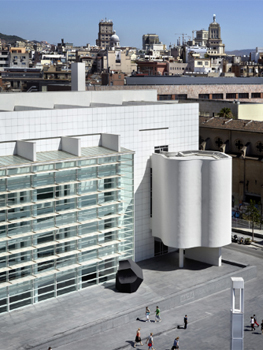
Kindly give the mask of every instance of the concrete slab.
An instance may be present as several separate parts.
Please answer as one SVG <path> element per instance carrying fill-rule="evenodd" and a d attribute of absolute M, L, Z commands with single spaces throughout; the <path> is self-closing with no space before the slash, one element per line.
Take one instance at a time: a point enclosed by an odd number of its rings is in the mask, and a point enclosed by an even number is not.
<path fill-rule="evenodd" d="M 219 318 L 222 309 L 222 319 L 227 314 L 226 326 L 229 327 L 229 316 L 230 300 L 228 305 L 226 301 L 229 296 L 229 291 L 220 292 L 228 288 L 228 279 L 230 287 L 230 276 L 238 276 L 245 272 L 245 281 L 256 276 L 256 269 L 251 266 L 244 268 L 229 264 L 225 264 L 221 267 L 215 267 L 192 261 L 186 261 L 185 269 L 178 269 L 178 253 L 172 253 L 165 256 L 147 260 L 140 263 L 144 273 L 144 282 L 136 293 L 130 294 L 122 294 L 117 292 L 112 284 L 107 284 L 90 288 L 31 306 L 1 316 L 0 321 L 0 349 L 10 350 L 25 349 L 43 350 L 51 346 L 53 350 L 58 349 L 98 349 L 105 345 L 109 349 L 125 348 L 131 346 L 136 328 L 143 327 L 145 336 L 152 329 L 161 335 L 156 337 L 162 349 L 166 338 L 171 344 L 175 327 L 178 322 L 182 323 L 183 314 L 188 313 L 191 317 L 191 323 L 196 322 L 196 327 L 203 329 L 202 325 L 210 327 L 211 321 L 218 330 L 213 318 L 216 314 L 224 329 L 224 322 Z M 148 324 L 135 320 L 144 318 L 144 310 L 147 305 L 154 311 L 156 305 L 161 306 L 163 322 L 159 324 Z M 254 258 L 245 258 L 238 253 L 224 249 L 223 259 L 238 261 L 247 264 L 260 259 Z M 214 345 L 206 349 L 218 349 Z"/>

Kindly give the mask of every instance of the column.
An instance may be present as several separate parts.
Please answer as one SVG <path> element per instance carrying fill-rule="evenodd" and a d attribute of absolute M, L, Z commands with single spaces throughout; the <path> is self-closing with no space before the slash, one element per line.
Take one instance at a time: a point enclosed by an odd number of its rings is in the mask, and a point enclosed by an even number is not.
<path fill-rule="evenodd" d="M 231 277 L 232 284 L 231 289 L 231 311 L 230 309 L 231 315 L 231 350 L 244 350 L 244 282 L 243 278 L 239 277 Z"/>
<path fill-rule="evenodd" d="M 184 266 L 184 249 L 179 249 L 179 268 L 183 268 Z"/>

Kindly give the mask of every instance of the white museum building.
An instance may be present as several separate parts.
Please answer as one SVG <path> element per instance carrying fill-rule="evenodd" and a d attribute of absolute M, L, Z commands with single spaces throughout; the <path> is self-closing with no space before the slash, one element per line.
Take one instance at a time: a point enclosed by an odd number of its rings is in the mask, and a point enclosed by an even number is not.
<path fill-rule="evenodd" d="M 0 313 L 6 312 L 110 280 L 115 278 L 119 260 L 130 258 L 139 261 L 175 249 L 180 249 L 180 265 L 183 266 L 183 249 L 187 257 L 217 265 L 221 262 L 221 247 L 231 242 L 231 160 L 226 154 L 195 152 L 198 148 L 199 129 L 198 104 L 188 104 L 157 100 L 156 90 L 84 91 L 80 68 L 73 77 L 72 88 L 77 91 L 36 93 L 0 93 L 0 298 Z"/>

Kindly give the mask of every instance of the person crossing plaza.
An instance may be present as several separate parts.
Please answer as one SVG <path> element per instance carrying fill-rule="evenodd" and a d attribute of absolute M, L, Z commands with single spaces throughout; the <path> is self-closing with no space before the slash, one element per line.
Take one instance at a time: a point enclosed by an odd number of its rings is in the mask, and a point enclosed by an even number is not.
<path fill-rule="evenodd" d="M 138 328 L 135 339 L 134 343 L 134 347 L 136 347 L 136 344 L 139 343 L 141 344 L 139 345 L 143 345 L 141 338 L 141 335 L 140 328 Z"/>
<path fill-rule="evenodd" d="M 157 306 L 156 305 L 155 318 L 155 322 L 161 322 L 160 312 L 160 308 Z"/>
<path fill-rule="evenodd" d="M 148 350 L 155 350 L 153 347 L 154 344 L 153 339 L 153 333 L 150 333 L 149 337 L 147 338 L 146 343 L 148 346 Z"/>
<path fill-rule="evenodd" d="M 148 307 L 147 305 L 145 313 L 146 317 L 146 322 L 150 322 L 150 309 Z"/>

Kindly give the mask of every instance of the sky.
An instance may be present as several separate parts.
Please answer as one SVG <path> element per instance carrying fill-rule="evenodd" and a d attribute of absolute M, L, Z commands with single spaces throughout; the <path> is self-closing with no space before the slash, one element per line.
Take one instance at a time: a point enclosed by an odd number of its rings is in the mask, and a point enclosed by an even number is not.
<path fill-rule="evenodd" d="M 89 44 L 94 45 L 98 35 L 98 25 L 99 21 L 106 18 L 113 21 L 113 27 L 120 39 L 120 46 L 132 46 L 142 48 L 142 34 L 153 33 L 159 35 L 159 40 L 166 45 L 176 44 L 180 32 L 192 37 L 192 30 L 207 29 L 213 18 L 213 14 L 216 14 L 216 19 L 221 27 L 221 37 L 227 51 L 246 49 L 254 49 L 258 46 L 263 48 L 263 28 L 262 24 L 263 6 L 263 0 L 139 0 L 73 0 L 0 0 L 0 11 L 1 15 L 0 28 L 0 33 L 11 35 L 17 35 L 28 40 L 46 41 L 52 44 L 57 44 L 63 38 L 65 42 L 71 42 L 78 46 Z"/>

